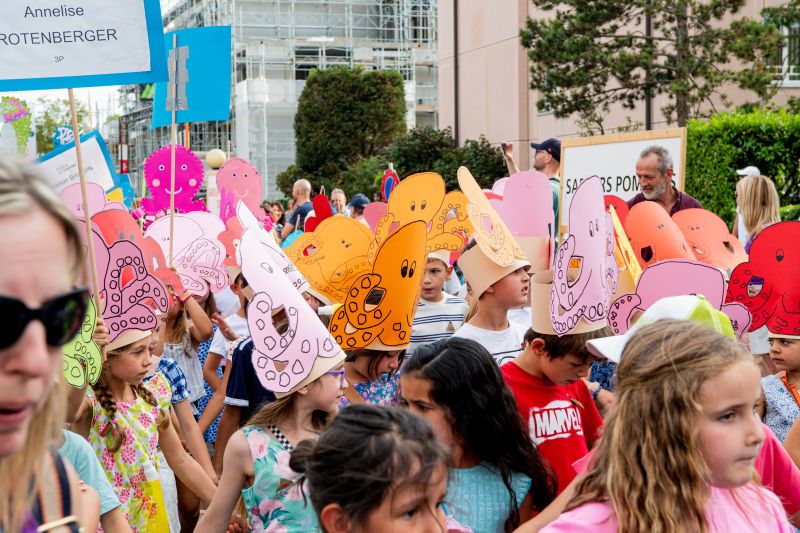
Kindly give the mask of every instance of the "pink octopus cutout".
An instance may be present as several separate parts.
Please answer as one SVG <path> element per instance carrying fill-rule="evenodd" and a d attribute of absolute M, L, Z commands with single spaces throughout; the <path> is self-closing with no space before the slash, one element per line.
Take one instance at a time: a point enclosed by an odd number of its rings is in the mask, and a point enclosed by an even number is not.
<path fill-rule="evenodd" d="M 178 212 L 185 213 L 196 211 L 205 211 L 206 207 L 203 201 L 194 199 L 203 182 L 204 171 L 202 162 L 192 151 L 180 145 L 176 145 L 175 160 L 175 208 Z M 170 175 L 171 145 L 160 148 L 150 155 L 145 162 L 144 169 L 145 179 L 152 198 L 141 199 L 141 206 L 148 214 L 154 214 L 170 209 L 170 191 L 171 179 Z"/>
<path fill-rule="evenodd" d="M 318 357 L 328 358 L 341 353 L 341 348 L 336 344 L 326 328 L 293 285 L 262 243 L 254 227 L 245 228 L 239 250 L 242 261 L 242 273 L 255 293 L 247 309 L 248 326 L 254 344 L 253 365 L 260 382 L 265 389 L 279 393 L 288 393 L 309 375 Z"/>
<path fill-rule="evenodd" d="M 127 211 L 126 205 L 115 202 L 109 202 L 101 185 L 91 182 L 87 182 L 86 187 L 90 215 L 96 213 L 110 209 L 119 209 Z M 59 194 L 64 202 L 76 218 L 84 218 L 83 200 L 80 183 L 75 183 L 64 188 Z"/>
<path fill-rule="evenodd" d="M 100 297 L 104 303 L 102 314 L 106 326 L 110 332 L 109 340 L 113 341 L 123 332 L 130 329 L 148 330 L 159 326 L 154 308 L 164 313 L 168 308 L 168 299 L 167 292 L 161 282 L 147 269 L 143 251 L 132 242 L 125 240 L 114 242 L 109 246 L 103 238 L 99 230 L 93 225 L 92 230 L 95 258 L 99 285 Z M 78 221 L 82 226 L 85 221 Z"/>
<path fill-rule="evenodd" d="M 581 319 L 594 323 L 606 319 L 610 300 L 616 290 L 618 270 L 614 254 L 614 233 L 610 215 L 605 211 L 602 183 L 599 177 L 593 176 L 581 182 L 575 193 L 569 209 L 569 237 L 558 249 L 556 256 L 550 306 L 552 325 L 558 336 L 564 335 L 574 328 Z M 577 278 L 571 281 L 570 269 L 578 269 Z"/>
<path fill-rule="evenodd" d="M 266 215 L 260 205 L 262 197 L 262 178 L 254 166 L 247 161 L 241 158 L 234 157 L 222 165 L 219 169 L 216 176 L 216 183 L 220 193 L 220 217 L 224 222 L 236 215 L 236 206 L 240 201 L 244 202 L 260 221 L 264 222 Z"/>
<path fill-rule="evenodd" d="M 225 223 L 226 229 L 218 235 L 218 239 L 225 246 L 226 256 L 223 264 L 226 266 L 237 266 L 237 251 L 239 247 L 244 228 L 238 218 L 234 216 L 227 219 Z"/>
<path fill-rule="evenodd" d="M 225 246 L 216 238 L 226 227 L 217 216 L 206 212 L 193 212 L 174 215 L 174 224 L 173 263 L 185 289 L 196 295 L 206 295 L 210 284 L 212 292 L 219 292 L 229 284 L 227 270 L 223 264 L 226 256 Z M 150 224 L 144 236 L 153 239 L 160 247 L 164 255 L 168 260 L 169 248 L 170 223 L 167 215 Z"/>
<path fill-rule="evenodd" d="M 622 295 L 612 303 L 608 316 L 610 326 L 616 335 L 625 333 L 637 319 L 639 314 L 647 309 L 660 299 L 667 297 L 685 295 L 702 295 L 710 304 L 724 313 L 730 318 L 735 333 L 738 339 L 748 328 L 751 321 L 750 313 L 744 305 L 737 303 L 724 304 L 728 284 L 722 271 L 712 266 L 688 259 L 673 259 L 655 263 L 644 270 L 638 281 L 635 293 Z"/>

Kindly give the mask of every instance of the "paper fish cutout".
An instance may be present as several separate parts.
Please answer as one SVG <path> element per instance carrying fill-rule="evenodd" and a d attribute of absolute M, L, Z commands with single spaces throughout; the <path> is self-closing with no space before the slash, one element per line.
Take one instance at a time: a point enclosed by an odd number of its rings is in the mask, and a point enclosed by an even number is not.
<path fill-rule="evenodd" d="M 611 216 L 604 209 L 602 181 L 595 175 L 583 181 L 576 190 L 569 207 L 569 237 L 559 246 L 555 259 L 550 302 L 550 312 L 553 329 L 560 336 L 569 332 L 582 320 L 592 323 L 606 321 L 610 299 L 616 290 L 618 275 L 617 263 L 614 257 L 614 236 Z M 571 271 L 577 270 L 577 276 L 573 278 Z"/>
<path fill-rule="evenodd" d="M 379 248 L 371 265 L 370 271 L 356 278 L 349 290 L 344 304 L 334 312 L 329 329 L 338 344 L 348 350 L 360 348 L 391 349 L 400 349 L 408 345 L 414 316 L 421 287 L 421 281 L 426 260 L 426 244 L 427 229 L 425 221 L 416 220 L 392 232 Z"/>
<path fill-rule="evenodd" d="M 427 253 L 439 250 L 457 251 L 462 248 L 472 228 L 467 220 L 466 209 L 466 197 L 456 190 L 446 194 L 444 182 L 440 175 L 432 172 L 425 172 L 412 175 L 404 179 L 392 192 L 387 204 L 387 212 L 376 224 L 374 241 L 371 245 L 369 254 L 372 259 L 381 245 L 394 230 L 411 222 L 419 220 L 431 225 L 428 232 L 426 248 Z"/>
<path fill-rule="evenodd" d="M 93 335 L 96 327 L 97 313 L 94 301 L 90 298 L 88 302 L 87 311 L 80 329 L 76 336 L 63 346 L 63 372 L 66 382 L 73 387 L 82 388 L 88 383 L 94 385 L 99 378 L 103 362 L 101 348 L 93 341 Z"/>
<path fill-rule="evenodd" d="M 688 242 L 691 250 L 699 261 L 722 269 L 729 272 L 739 264 L 748 260 L 748 255 L 738 238 L 730 233 L 724 221 L 715 214 L 707 210 L 695 208 L 678 211 L 671 217 L 678 226 Z"/>
<path fill-rule="evenodd" d="M 611 218 L 614 231 L 615 242 L 614 253 L 619 272 L 617 291 L 631 292 L 635 290 L 636 285 L 642 273 L 642 269 L 625 232 L 622 223 L 618 217 L 617 212 L 614 206 L 606 205 Z"/>
<path fill-rule="evenodd" d="M 215 215 L 203 211 L 174 215 L 174 224 L 173 263 L 181 280 L 183 287 L 194 295 L 203 296 L 208 293 L 209 285 L 213 292 L 219 292 L 229 285 L 227 270 L 223 264 L 226 256 L 225 247 L 216 237 L 226 229 L 224 223 Z M 165 257 L 169 254 L 170 216 L 163 216 L 152 223 L 145 232 L 145 237 L 153 239 L 160 247 Z"/>
<path fill-rule="evenodd" d="M 317 194 L 312 200 L 313 212 L 315 213 L 311 216 L 307 216 L 304 222 L 304 232 L 314 231 L 321 222 L 328 218 L 333 216 L 333 209 L 327 196 L 323 194 Z"/>
<path fill-rule="evenodd" d="M 125 210 L 124 204 L 115 202 L 113 203 L 109 202 L 104 191 L 100 185 L 92 182 L 86 182 L 87 199 L 89 204 L 89 212 L 93 215 L 99 212 L 110 209 L 118 209 Z M 80 183 L 75 183 L 63 188 L 59 194 L 64 202 L 76 218 L 84 218 L 83 200 Z"/>
<path fill-rule="evenodd" d="M 174 204 L 177 211 L 183 213 L 195 211 L 205 211 L 205 204 L 200 200 L 193 200 L 203 183 L 204 171 L 202 162 L 192 151 L 180 145 L 175 146 L 175 195 Z M 144 171 L 146 183 L 152 197 L 141 199 L 141 206 L 148 214 L 155 214 L 170 209 L 171 161 L 171 145 L 160 147 L 145 160 Z"/>
<path fill-rule="evenodd" d="M 382 177 L 380 191 L 383 202 L 387 202 L 393 190 L 399 183 L 400 179 L 396 172 L 391 168 L 387 168 Z"/>
<path fill-rule="evenodd" d="M 262 178 L 254 166 L 242 158 L 234 157 L 223 164 L 219 169 L 216 175 L 216 182 L 220 195 L 220 219 L 225 221 L 236 215 L 236 205 L 241 201 L 245 203 L 250 211 L 254 213 L 258 219 L 262 221 L 266 219 L 266 215 L 260 205 L 263 191 Z"/>
<path fill-rule="evenodd" d="M 616 212 L 618 218 L 620 222 L 624 225 L 629 209 L 626 201 L 619 197 L 615 195 L 604 195 L 604 202 L 607 210 L 613 206 Z"/>
<path fill-rule="evenodd" d="M 314 232 L 307 232 L 300 236 L 286 251 L 287 255 L 307 279 L 316 296 L 327 303 L 343 303 L 355 278 L 369 271 L 368 250 L 373 236 L 368 228 L 354 219 L 342 216 L 334 216 L 323 221 Z"/>
<path fill-rule="evenodd" d="M 695 259 L 695 255 L 691 251 L 689 244 L 678 226 L 670 217 L 666 210 L 657 203 L 649 200 L 635 205 L 631 208 L 625 221 L 624 228 L 641 267 L 645 268 L 651 264 L 669 259 Z"/>
<path fill-rule="evenodd" d="M 800 335 L 800 283 L 796 274 L 800 265 L 800 255 L 798 247 L 800 240 L 800 222 L 791 221 L 774 224 L 761 231 L 755 238 L 750 249 L 749 261 L 738 265 L 731 274 L 727 300 L 744 305 L 752 315 L 751 332 L 765 325 L 772 334 L 796 336 Z"/>
<path fill-rule="evenodd" d="M 609 324 L 616 335 L 624 334 L 633 324 L 639 315 L 661 298 L 684 295 L 702 295 L 711 305 L 725 313 L 730 318 L 736 335 L 739 339 L 750 325 L 751 317 L 745 306 L 737 303 L 724 304 L 728 284 L 723 273 L 719 269 L 693 260 L 681 259 L 674 259 L 656 263 L 645 269 L 638 281 L 635 293 L 623 295 L 612 303 L 609 315 Z"/>
<path fill-rule="evenodd" d="M 288 393 L 309 375 L 318 357 L 328 358 L 341 354 L 342 350 L 334 341 L 314 311 L 310 308 L 263 244 L 254 227 L 247 227 L 243 233 L 240 249 L 242 273 L 254 293 L 247 310 L 247 320 L 254 347 L 252 356 L 254 369 L 262 386 L 266 389 L 278 393 Z"/>

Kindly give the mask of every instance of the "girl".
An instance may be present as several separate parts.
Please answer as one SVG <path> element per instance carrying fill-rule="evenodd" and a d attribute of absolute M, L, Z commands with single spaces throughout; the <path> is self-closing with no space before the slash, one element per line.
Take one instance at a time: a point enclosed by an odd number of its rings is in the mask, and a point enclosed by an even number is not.
<path fill-rule="evenodd" d="M 575 495 L 564 514 L 542 531 L 551 532 L 659 531 L 664 532 L 728 532 L 792 531 L 774 494 L 753 484 L 755 460 L 765 436 L 755 411 L 760 392 L 759 371 L 751 356 L 740 348 L 735 341 L 693 322 L 665 319 L 640 328 L 627 341 L 617 369 L 617 398 L 586 477 L 578 483 Z"/>
<path fill-rule="evenodd" d="M 778 371 L 776 374 L 762 378 L 762 386 L 764 397 L 764 403 L 761 414 L 765 423 L 774 432 L 781 442 L 785 440 L 791 427 L 800 416 L 800 393 L 798 389 L 800 385 L 800 336 L 776 335 L 769 333 L 769 356 Z"/>
<path fill-rule="evenodd" d="M 303 474 L 301 480 L 306 482 L 310 498 L 323 530 L 328 533 L 346 533 L 358 531 L 444 532 L 445 518 L 442 507 L 445 498 L 449 455 L 444 446 L 436 441 L 430 426 L 413 414 L 393 408 L 360 405 L 344 409 L 316 441 L 303 441 L 292 454 L 290 465 L 294 470 Z"/>
<path fill-rule="evenodd" d="M 289 466 L 289 455 L 300 441 L 316 438 L 336 409 L 339 398 L 347 385 L 342 367 L 344 352 L 337 356 L 317 359 L 309 376 L 286 394 L 279 395 L 276 401 L 265 405 L 249 421 L 248 425 L 239 430 L 230 438 L 225 449 L 223 467 L 218 493 L 197 526 L 197 532 L 224 532 L 238 499 L 241 495 L 254 532 L 275 531 L 289 531 L 306 532 L 318 529 L 313 512 L 305 506 L 304 500 L 297 490 L 284 490 L 297 476 Z"/>
<path fill-rule="evenodd" d="M 772 180 L 764 176 L 745 176 L 737 183 L 736 190 L 737 203 L 747 234 L 745 241 L 745 248 L 748 253 L 751 245 L 757 234 L 766 227 L 780 221 L 780 200 L 775 186 Z"/>
<path fill-rule="evenodd" d="M 0 488 L 0 531 L 34 533 L 39 526 L 51 526 L 50 522 L 62 519 L 67 531 L 77 531 L 79 525 L 94 531 L 97 522 L 80 521 L 76 515 L 91 494 L 81 492 L 77 478 L 69 466 L 47 448 L 58 439 L 63 424 L 66 404 L 62 379 L 62 346 L 72 339 L 82 325 L 87 303 L 86 290 L 75 290 L 75 284 L 83 278 L 83 254 L 79 232 L 69 211 L 52 189 L 32 169 L 0 157 L 0 265 L 0 316 L 4 317 L 0 335 Z M 46 488 L 55 489 L 64 497 L 55 503 L 65 506 L 58 515 L 45 517 L 33 510 L 37 493 Z"/>
<path fill-rule="evenodd" d="M 473 529 L 476 533 L 511 531 L 550 503 L 555 495 L 555 479 L 533 445 L 525 430 L 512 394 L 504 382 L 497 365 L 489 353 L 474 340 L 452 338 L 420 347 L 404 368 L 400 378 L 403 403 L 430 423 L 440 441 L 452 450 L 454 465 L 448 484 L 448 503 L 444 510 L 458 522 Z"/>
<path fill-rule="evenodd" d="M 348 350 L 344 365 L 346 379 L 352 386 L 345 391 L 345 395 L 340 400 L 339 407 L 344 409 L 347 405 L 365 403 L 386 406 L 398 406 L 400 399 L 398 368 L 402 365 L 406 350 L 385 351 L 370 349 Z"/>
<path fill-rule="evenodd" d="M 209 287 L 208 293 L 204 296 L 194 296 L 195 299 L 202 308 L 206 315 L 212 322 L 213 335 L 208 339 L 200 343 L 197 349 L 197 358 L 203 368 L 203 379 L 204 394 L 197 402 L 197 409 L 201 416 L 210 401 L 215 389 L 208 383 L 207 372 L 205 366 L 214 336 L 219 328 L 214 321 L 224 320 L 219 316 L 215 298 Z M 218 416 L 210 424 L 204 434 L 204 441 L 209 444 L 212 450 L 216 440 L 216 436 L 219 420 Z M 219 385 L 223 375 L 222 369 L 218 366 L 212 374 L 217 377 L 214 383 L 215 387 Z"/>
<path fill-rule="evenodd" d="M 76 431 L 89 440 L 121 502 L 123 513 L 134 531 L 169 531 L 166 512 L 158 472 L 161 466 L 156 451 L 159 446 L 170 467 L 181 480 L 205 502 L 210 502 L 215 490 L 213 482 L 185 451 L 167 413 L 169 409 L 169 395 L 154 397 L 151 388 L 170 390 L 162 375 L 157 373 L 146 386 L 142 383 L 152 367 L 150 331 L 127 330 L 108 345 L 108 352 L 99 381 L 87 394 L 83 410 L 76 425 Z"/>

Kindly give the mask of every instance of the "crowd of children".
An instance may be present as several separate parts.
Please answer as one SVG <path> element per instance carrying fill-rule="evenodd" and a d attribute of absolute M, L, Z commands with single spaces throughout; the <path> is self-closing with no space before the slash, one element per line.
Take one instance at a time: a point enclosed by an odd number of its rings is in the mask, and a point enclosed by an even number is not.
<path fill-rule="evenodd" d="M 139 259 L 136 238 L 108 254 L 122 266 L 107 268 L 91 340 L 103 353 L 95 379 L 67 387 L 59 377 L 62 345 L 80 331 L 89 295 L 71 288 L 88 284 L 80 233 L 54 193 L 27 167 L 0 162 L 0 253 L 17 266 L 0 272 L 0 305 L 9 325 L 0 343 L 0 532 L 47 530 L 48 525 L 112 532 L 462 532 L 693 531 L 793 532 L 800 523 L 800 324 L 794 308 L 800 284 L 780 266 L 798 264 L 786 242 L 799 234 L 794 222 L 780 222 L 743 200 L 753 188 L 771 193 L 762 176 L 745 179 L 739 189 L 741 212 L 748 234 L 746 268 L 728 271 L 729 305 L 748 310 L 746 325 L 698 294 L 683 294 L 639 306 L 630 329 L 618 334 L 621 308 L 637 296 L 622 292 L 620 249 L 631 245 L 614 228 L 591 178 L 579 187 L 571 207 L 569 232 L 557 248 L 547 225 L 543 258 L 521 248 L 469 173 L 461 168 L 457 194 L 401 183 L 373 226 L 374 238 L 359 245 L 345 230 L 336 240 L 317 235 L 283 251 L 269 231 L 242 214 L 227 285 L 192 293 L 177 286 L 182 266 L 159 277 L 124 270 Z M 743 330 L 763 328 L 777 373 L 763 375 Z M 134 321 L 113 310 L 119 297 L 144 310 Z M 47 485 L 60 487 L 62 517 L 51 515 Z M 527 177 L 549 196 L 551 187 L 545 176 L 534 173 Z M 33 229 L 27 242 L 8 228 L 25 223 Z M 216 298 L 234 300 L 227 314 L 217 310 Z M 775 290 L 791 299 L 767 300 Z M 87 377 L 92 364 L 81 358 Z M 152 314 L 148 328 L 138 322 Z"/>

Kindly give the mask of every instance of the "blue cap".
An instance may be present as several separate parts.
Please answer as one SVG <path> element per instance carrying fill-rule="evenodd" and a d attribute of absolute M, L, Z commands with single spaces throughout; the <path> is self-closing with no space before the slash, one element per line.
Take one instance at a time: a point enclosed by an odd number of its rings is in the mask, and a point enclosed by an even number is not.
<path fill-rule="evenodd" d="M 352 197 L 348 205 L 357 209 L 363 210 L 367 205 L 371 203 L 369 199 L 363 194 L 360 193 Z"/>
<path fill-rule="evenodd" d="M 559 140 L 554 138 L 551 138 L 546 140 L 541 143 L 530 143 L 531 148 L 537 151 L 542 150 L 548 152 L 555 160 L 560 162 L 561 148 L 561 144 Z"/>

